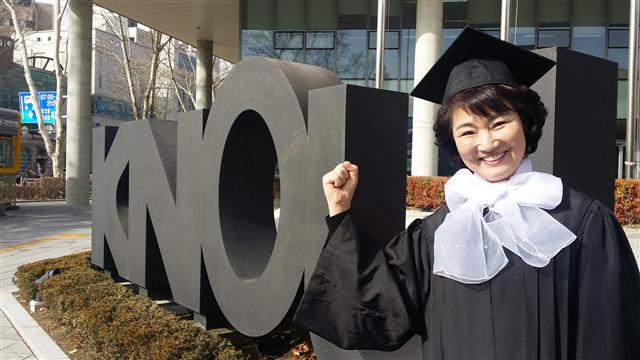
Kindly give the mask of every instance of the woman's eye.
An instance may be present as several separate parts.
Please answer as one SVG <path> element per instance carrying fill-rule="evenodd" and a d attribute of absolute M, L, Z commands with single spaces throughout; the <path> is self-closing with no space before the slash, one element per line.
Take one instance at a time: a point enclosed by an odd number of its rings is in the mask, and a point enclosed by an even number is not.
<path fill-rule="evenodd" d="M 500 128 L 506 124 L 508 122 L 506 121 L 498 121 L 500 122 L 496 122 L 493 124 L 493 128 L 495 129 Z"/>
<path fill-rule="evenodd" d="M 466 136 L 473 135 L 473 131 L 470 130 L 462 132 L 459 136 L 464 137 L 462 136 Z"/>

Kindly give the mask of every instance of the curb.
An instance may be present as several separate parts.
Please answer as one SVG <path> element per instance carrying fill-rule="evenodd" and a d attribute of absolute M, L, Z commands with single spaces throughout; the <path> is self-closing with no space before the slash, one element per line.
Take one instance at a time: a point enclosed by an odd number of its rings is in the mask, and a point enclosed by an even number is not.
<path fill-rule="evenodd" d="M 25 203 L 48 202 L 63 202 L 67 200 L 65 199 L 40 199 L 36 200 L 20 199 L 21 200 L 16 200 L 16 204 Z"/>
<path fill-rule="evenodd" d="M 68 360 L 69 358 L 29 314 L 18 302 L 11 293 L 3 290 L 0 294 L 0 308 L 21 337 L 33 353 L 35 357 L 39 359 L 56 360 Z"/>

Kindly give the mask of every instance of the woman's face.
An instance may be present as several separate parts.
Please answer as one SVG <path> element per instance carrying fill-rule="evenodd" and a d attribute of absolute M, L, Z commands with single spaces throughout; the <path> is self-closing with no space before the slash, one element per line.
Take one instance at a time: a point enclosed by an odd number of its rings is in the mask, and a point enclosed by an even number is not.
<path fill-rule="evenodd" d="M 526 143 L 522 121 L 515 111 L 502 116 L 486 118 L 470 114 L 458 107 L 453 113 L 452 124 L 453 137 L 458 151 L 464 164 L 477 175 L 490 182 L 502 181 L 510 178 L 519 166 L 525 154 Z"/>

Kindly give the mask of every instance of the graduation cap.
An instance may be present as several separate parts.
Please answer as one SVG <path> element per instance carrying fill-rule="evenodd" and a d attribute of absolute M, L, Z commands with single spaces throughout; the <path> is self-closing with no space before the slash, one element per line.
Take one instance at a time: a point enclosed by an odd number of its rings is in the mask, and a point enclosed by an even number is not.
<path fill-rule="evenodd" d="M 524 85 L 531 86 L 555 65 L 554 61 L 496 38 L 492 36 L 467 27 L 462 32 L 422 79 L 410 95 L 440 104 L 448 97 L 462 90 L 489 84 L 504 84 L 512 86 Z"/>

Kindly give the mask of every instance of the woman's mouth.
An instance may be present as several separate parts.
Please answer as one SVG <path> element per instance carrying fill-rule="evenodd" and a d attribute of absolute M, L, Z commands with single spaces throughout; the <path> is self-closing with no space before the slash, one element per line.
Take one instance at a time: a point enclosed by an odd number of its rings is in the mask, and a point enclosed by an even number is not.
<path fill-rule="evenodd" d="M 499 163 L 505 156 L 507 151 L 503 151 L 501 152 L 490 155 L 482 157 L 481 160 L 488 165 L 495 165 Z"/>

